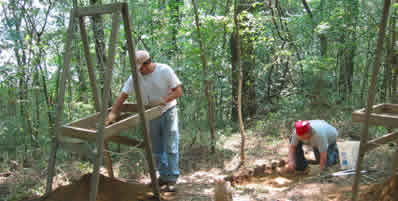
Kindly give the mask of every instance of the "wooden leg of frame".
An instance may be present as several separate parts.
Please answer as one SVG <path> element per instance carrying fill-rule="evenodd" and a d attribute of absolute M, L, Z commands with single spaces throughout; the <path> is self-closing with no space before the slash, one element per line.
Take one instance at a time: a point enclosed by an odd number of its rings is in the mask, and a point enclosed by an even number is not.
<path fill-rule="evenodd" d="M 112 178 L 114 178 L 114 174 L 113 171 L 111 158 L 108 150 L 109 150 L 108 142 L 106 140 L 104 144 L 105 148 L 104 146 L 105 150 L 104 151 L 106 160 L 106 164 L 109 176 Z"/>

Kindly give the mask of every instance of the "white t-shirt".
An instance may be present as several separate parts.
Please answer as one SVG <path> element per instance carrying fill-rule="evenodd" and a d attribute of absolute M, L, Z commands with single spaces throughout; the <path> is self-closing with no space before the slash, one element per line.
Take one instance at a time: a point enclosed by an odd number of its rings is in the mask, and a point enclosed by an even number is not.
<path fill-rule="evenodd" d="M 173 88 L 175 88 L 181 84 L 181 82 L 171 67 L 165 64 L 155 63 L 155 68 L 153 72 L 149 74 L 145 75 L 138 73 L 138 81 L 140 82 L 141 92 L 144 100 L 144 104 L 148 104 L 154 101 L 158 101 L 169 94 Z M 134 83 L 131 75 L 123 85 L 122 92 L 131 95 L 135 93 L 134 87 Z M 175 100 L 168 102 L 163 109 L 163 113 L 177 104 L 176 98 Z"/>
<path fill-rule="evenodd" d="M 300 140 L 296 134 L 296 131 L 293 132 L 291 140 L 291 144 L 296 145 L 297 145 L 299 141 L 303 142 L 304 144 L 308 144 L 313 147 L 317 147 L 318 148 L 320 152 L 326 152 L 330 144 L 336 143 L 337 138 L 338 134 L 337 129 L 332 126 L 323 120 L 310 120 L 310 125 L 313 134 L 311 138 L 307 140 Z"/>

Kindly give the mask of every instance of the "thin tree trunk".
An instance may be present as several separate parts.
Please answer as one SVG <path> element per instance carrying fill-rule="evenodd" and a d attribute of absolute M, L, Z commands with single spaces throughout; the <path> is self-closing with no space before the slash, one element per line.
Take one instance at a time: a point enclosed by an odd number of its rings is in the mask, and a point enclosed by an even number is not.
<path fill-rule="evenodd" d="M 395 28 L 392 28 L 396 26 L 396 17 L 394 14 L 393 17 L 391 19 L 391 24 L 392 24 L 391 28 L 392 42 L 391 40 L 392 48 L 391 62 L 392 64 L 392 71 L 391 90 L 390 95 L 391 93 L 391 103 L 396 104 L 397 102 L 397 84 L 398 66 L 398 59 L 396 54 L 393 53 L 395 53 L 396 33 Z"/>
<path fill-rule="evenodd" d="M 366 62 L 364 67 L 364 71 L 361 85 L 360 100 L 360 105 L 363 105 L 365 100 L 364 99 L 365 93 L 368 85 L 369 69 L 369 61 L 370 63 L 369 53 L 367 53 L 366 56 Z M 367 47 L 369 50 L 370 46 L 370 41 L 368 41 Z M 368 50 L 367 52 L 369 52 Z"/>
<path fill-rule="evenodd" d="M 239 71 L 238 69 L 240 64 L 239 63 L 237 54 L 237 45 L 236 34 L 232 32 L 230 40 L 231 60 L 232 67 L 231 69 L 232 77 L 231 75 L 232 94 L 232 98 L 231 117 L 231 121 L 236 122 L 238 121 L 238 111 L 237 107 L 238 101 L 238 95 L 239 75 Z"/>
<path fill-rule="evenodd" d="M 223 42 L 222 49 L 225 49 L 227 40 L 227 22 L 225 22 L 224 25 L 223 29 L 224 28 Z M 225 10 L 224 12 L 224 16 L 227 16 L 229 11 L 230 1 L 231 0 L 226 0 Z"/>
<path fill-rule="evenodd" d="M 391 103 L 396 104 L 398 103 L 397 97 L 396 92 L 397 94 L 397 83 L 398 71 L 398 67 L 396 63 L 395 66 L 396 64 L 395 68 L 397 69 L 394 70 L 394 74 L 392 80 L 392 87 L 393 95 L 391 97 Z"/>
<path fill-rule="evenodd" d="M 35 106 L 33 108 L 35 119 L 34 117 L 33 121 L 32 140 L 34 145 L 38 145 L 38 141 L 37 140 L 39 135 L 40 123 L 40 111 L 41 106 L 40 96 L 40 88 L 39 75 L 38 68 L 35 68 L 36 72 L 34 72 L 33 89 Z"/>
<path fill-rule="evenodd" d="M 252 41 L 253 37 L 257 37 L 257 33 L 246 33 L 241 36 L 243 40 L 239 40 L 241 44 L 239 44 L 240 48 L 242 49 L 240 53 L 240 59 L 242 64 L 238 64 L 244 66 L 242 69 L 243 76 L 242 85 L 242 93 L 243 91 L 242 100 L 242 111 L 243 119 L 249 119 L 246 117 L 250 117 L 256 114 L 257 110 L 256 96 L 257 76 L 255 73 L 255 68 L 254 45 Z M 244 0 L 239 2 L 237 6 L 236 11 L 238 14 L 245 10 L 250 12 L 252 0 Z M 238 82 L 238 67 L 234 65 L 232 67 L 233 81 Z M 237 84 L 233 84 L 232 90 L 233 100 L 235 102 L 237 102 L 237 96 L 238 92 Z M 232 120 L 236 122 L 237 115 L 233 115 L 238 113 L 238 108 L 233 106 L 232 111 Z M 255 25 L 246 23 L 242 29 L 252 29 Z M 231 38 L 231 42 L 232 48 L 237 47 L 234 45 L 236 38 L 232 35 L 235 33 L 232 33 Z M 231 49 L 232 53 L 232 57 L 237 53 L 232 52 L 236 50 Z M 244 19 L 248 22 L 251 20 Z M 231 61 L 234 63 L 236 61 Z M 234 58 L 231 59 L 234 60 Z"/>
<path fill-rule="evenodd" d="M 244 126 L 242 115 L 242 93 L 243 75 L 240 57 L 241 55 L 240 39 L 239 26 L 239 22 L 238 15 L 239 13 L 237 9 L 238 0 L 235 0 L 234 9 L 234 20 L 235 28 L 234 32 L 236 41 L 236 61 L 238 65 L 238 69 L 239 75 L 238 80 L 238 94 L 237 101 L 238 115 L 239 125 L 241 136 L 240 162 L 239 166 L 243 166 L 245 163 L 245 135 L 246 137 Z"/>
<path fill-rule="evenodd" d="M 74 40 L 74 52 L 76 60 L 76 67 L 78 75 L 78 82 L 79 80 L 78 89 L 78 99 L 76 100 L 86 103 L 88 103 L 88 89 L 86 81 L 86 73 L 87 71 L 85 70 L 87 65 L 82 62 L 81 55 L 82 51 L 79 49 L 83 48 L 78 45 L 79 44 L 78 40 L 76 40 Z M 76 34 L 78 31 L 78 25 L 77 23 L 75 24 L 76 28 Z M 77 37 L 76 38 L 74 37 L 76 39 Z"/>
<path fill-rule="evenodd" d="M 177 55 L 178 53 L 177 37 L 180 24 L 179 10 L 179 6 L 181 2 L 181 0 L 171 0 L 169 3 L 169 5 L 171 9 L 171 25 L 170 23 L 171 29 L 171 35 L 172 47 L 169 55 Z"/>
<path fill-rule="evenodd" d="M 354 64 L 354 60 L 356 49 L 356 39 L 357 41 L 356 32 L 356 25 L 359 11 L 358 10 L 359 6 L 357 0 L 352 1 L 354 2 L 349 2 L 347 6 L 345 6 L 345 23 L 354 31 L 350 31 L 345 33 L 344 40 L 345 45 L 344 50 L 344 57 L 341 69 L 340 80 L 341 78 L 341 91 L 343 91 L 343 96 L 347 99 L 351 97 L 352 91 L 352 84 Z"/>
<path fill-rule="evenodd" d="M 50 129 L 49 129 L 51 132 L 49 133 L 52 133 L 52 131 L 54 124 L 55 124 L 53 116 L 54 105 L 52 101 L 52 97 L 49 96 L 48 91 L 47 83 L 46 72 L 42 69 L 41 65 L 39 65 L 39 69 L 40 71 L 43 88 L 42 88 L 44 95 L 45 101 L 47 108 L 47 113 L 49 124 Z"/>
<path fill-rule="evenodd" d="M 92 28 L 94 35 L 95 46 L 97 59 L 96 66 L 96 68 L 99 72 L 100 77 L 99 81 L 100 85 L 100 91 L 101 93 L 99 97 L 102 97 L 104 84 L 105 69 L 105 65 L 107 62 L 106 54 L 105 53 L 106 49 L 105 42 L 105 35 L 104 30 L 105 30 L 102 16 L 101 15 L 97 15 L 92 17 Z M 102 4 L 102 0 L 90 0 L 90 4 L 93 5 L 100 5 Z M 110 96 L 108 105 L 112 105 L 112 96 Z"/>
<path fill-rule="evenodd" d="M 381 89 L 381 93 L 380 96 L 381 102 L 387 102 L 387 100 L 390 100 L 390 93 L 389 93 L 391 89 L 390 85 L 392 76 L 390 75 L 392 74 L 391 67 L 391 58 L 393 53 L 392 52 L 392 46 L 391 42 L 392 42 L 391 36 L 391 32 L 390 34 L 386 36 L 386 41 L 385 45 L 386 47 L 385 64 L 383 65 L 384 69 Z M 391 23 L 390 26 L 391 28 Z"/>
<path fill-rule="evenodd" d="M 215 138 L 214 113 L 214 105 L 213 101 L 214 99 L 212 93 L 211 94 L 212 88 L 210 82 L 208 78 L 208 69 L 205 48 L 203 47 L 203 43 L 201 37 L 200 29 L 200 25 L 197 6 L 195 2 L 195 0 L 192 0 L 192 2 L 194 10 L 195 18 L 195 22 L 198 34 L 198 41 L 200 48 L 200 57 L 202 62 L 204 78 L 205 91 L 205 95 L 207 99 L 208 107 L 208 121 L 210 130 L 211 138 L 211 152 L 215 154 L 215 146 L 216 142 Z"/>

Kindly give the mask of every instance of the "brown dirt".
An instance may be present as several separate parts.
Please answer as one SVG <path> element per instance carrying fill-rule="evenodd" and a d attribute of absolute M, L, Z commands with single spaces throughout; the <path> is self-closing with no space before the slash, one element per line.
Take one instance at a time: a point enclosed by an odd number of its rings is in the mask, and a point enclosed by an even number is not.
<path fill-rule="evenodd" d="M 211 155 L 208 147 L 202 146 L 184 147 L 181 158 L 182 174 L 177 185 L 178 193 L 162 193 L 162 197 L 166 200 L 185 201 L 208 201 L 213 200 L 215 183 L 220 178 L 225 179 L 229 177 L 233 178 L 232 196 L 235 201 L 323 201 L 349 201 L 351 198 L 353 175 L 320 179 L 319 174 L 319 165 L 310 165 L 310 171 L 299 175 L 287 175 L 280 171 L 284 164 L 283 159 L 287 158 L 287 139 L 274 143 L 266 144 L 267 140 L 258 140 L 263 136 L 253 133 L 247 142 L 247 159 L 246 167 L 238 170 L 236 168 L 239 163 L 239 149 L 240 135 L 235 135 L 225 142 L 222 150 Z M 115 164 L 114 168 L 118 179 L 101 176 L 97 201 L 107 201 L 148 200 L 152 195 L 152 190 L 148 184 L 150 180 L 148 175 L 141 177 L 132 174 L 131 169 L 126 170 Z M 74 200 L 79 201 L 88 200 L 90 185 L 90 175 L 77 168 L 78 164 L 69 163 L 60 167 L 55 181 L 57 189 L 49 194 L 45 201 L 59 201 Z M 386 178 L 382 173 L 390 171 L 382 168 L 390 164 L 386 153 L 383 149 L 373 153 L 378 155 L 367 156 L 372 159 L 366 169 L 376 169 L 380 171 L 371 172 L 361 179 L 360 192 L 360 201 L 398 201 L 397 196 L 390 192 L 397 192 L 397 183 L 386 183 L 377 187 L 373 184 Z M 8 186 L 5 196 L 15 191 L 12 184 L 17 184 L 27 180 L 27 172 L 14 172 L 3 181 L 0 175 L 0 183 Z M 36 176 L 29 180 L 32 184 L 42 177 L 41 171 L 37 171 Z M 329 174 L 340 170 L 338 165 L 328 170 Z M 313 159 L 313 153 L 309 149 L 306 156 L 309 159 Z M 31 185 L 26 188 L 38 188 Z M 18 179 L 18 175 L 26 180 Z M 120 176 L 120 172 L 126 173 Z M 107 175 L 104 170 L 102 174 Z M 384 165 L 383 161 L 387 161 Z"/>
<path fill-rule="evenodd" d="M 150 198 L 153 194 L 149 185 L 128 183 L 100 175 L 100 179 L 99 188 L 97 196 L 97 201 L 116 201 L 114 200 L 122 201 L 126 200 L 133 201 L 146 200 Z M 80 180 L 71 184 L 57 188 L 57 189 L 49 194 L 44 201 L 67 201 L 71 200 L 76 201 L 85 201 L 89 200 L 90 184 L 91 173 L 86 175 L 82 176 Z"/>
<path fill-rule="evenodd" d="M 131 183 L 119 180 L 115 178 L 111 178 L 100 174 L 100 180 L 98 188 L 97 201 L 136 201 L 153 200 L 153 194 L 151 186 L 148 184 L 135 183 Z M 91 180 L 91 174 L 84 174 L 79 180 L 68 185 L 62 186 L 53 191 L 48 195 L 41 201 L 85 201 L 89 200 L 89 196 Z M 162 200 L 168 201 L 173 200 L 185 200 L 184 198 L 189 190 L 189 186 L 185 187 L 178 185 L 178 192 L 174 193 L 170 192 L 161 192 Z M 183 192 L 185 193 L 178 193 Z"/>
<path fill-rule="evenodd" d="M 360 200 L 363 201 L 398 201 L 398 176 L 394 176 L 396 177 L 391 177 L 387 179 L 384 183 L 380 184 L 376 184 L 369 188 L 369 190 L 363 194 L 361 196 Z"/>

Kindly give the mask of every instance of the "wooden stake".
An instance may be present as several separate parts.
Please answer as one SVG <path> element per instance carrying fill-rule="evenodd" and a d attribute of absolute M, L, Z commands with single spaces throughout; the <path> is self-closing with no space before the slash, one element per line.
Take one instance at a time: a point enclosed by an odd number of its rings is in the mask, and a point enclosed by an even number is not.
<path fill-rule="evenodd" d="M 57 104 L 56 119 L 56 123 L 54 135 L 52 136 L 51 151 L 48 168 L 48 173 L 46 189 L 46 193 L 49 193 L 52 189 L 53 175 L 54 177 L 55 171 L 56 153 L 58 146 L 58 141 L 57 137 L 60 133 L 61 124 L 62 120 L 64 105 L 64 101 L 66 81 L 69 71 L 70 59 L 71 53 L 70 49 L 71 49 L 73 31 L 74 19 L 75 13 L 73 8 L 70 14 L 69 28 L 68 26 L 67 38 L 65 46 L 64 54 L 64 64 L 59 85 L 60 87 L 58 94 Z"/>
<path fill-rule="evenodd" d="M 152 155 L 152 150 L 151 139 L 149 133 L 149 126 L 147 120 L 145 116 L 145 110 L 143 102 L 143 98 L 141 93 L 141 89 L 138 80 L 138 70 L 136 66 L 135 59 L 135 45 L 132 39 L 131 30 L 129 22 L 130 22 L 128 12 L 128 8 L 127 3 L 123 3 L 122 14 L 124 22 L 125 30 L 125 36 L 127 40 L 127 44 L 131 69 L 134 82 L 135 92 L 137 101 L 139 108 L 139 112 L 141 121 L 143 125 L 144 142 L 146 149 L 146 157 L 150 169 L 150 173 L 151 177 L 153 191 L 156 198 L 160 200 L 161 199 L 160 195 L 158 182 L 157 180 L 156 173 L 155 162 Z"/>
<path fill-rule="evenodd" d="M 356 173 L 353 184 L 352 189 L 352 201 L 356 201 L 357 197 L 359 181 L 360 177 L 361 165 L 365 152 L 365 148 L 368 140 L 368 132 L 370 115 L 374 102 L 376 84 L 377 76 L 380 66 L 380 60 L 383 46 L 384 42 L 385 29 L 387 22 L 390 5 L 390 0 L 384 0 L 384 6 L 381 21 L 379 26 L 379 30 L 377 44 L 375 59 L 371 83 L 368 94 L 368 99 L 365 118 L 364 125 L 363 125 L 361 133 L 360 148 L 356 165 Z"/>
<path fill-rule="evenodd" d="M 109 46 L 108 50 L 109 50 L 107 63 L 106 68 L 104 86 L 103 100 L 101 108 L 100 118 L 97 119 L 97 129 L 98 133 L 97 138 L 97 151 L 98 151 L 97 155 L 96 160 L 91 178 L 91 182 L 89 198 L 90 201 L 96 201 L 97 191 L 98 193 L 99 175 L 99 170 L 103 160 L 104 154 L 104 137 L 105 119 L 108 113 L 107 106 L 108 101 L 110 94 L 110 90 L 115 53 L 117 36 L 119 30 L 120 24 L 120 12 L 114 12 L 112 18 L 112 29 L 110 38 L 109 42 Z"/>

